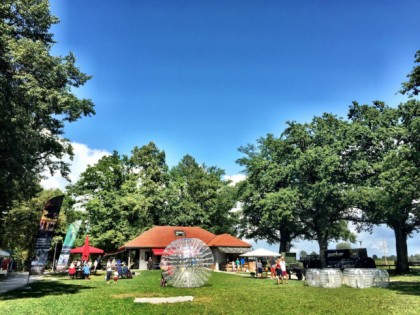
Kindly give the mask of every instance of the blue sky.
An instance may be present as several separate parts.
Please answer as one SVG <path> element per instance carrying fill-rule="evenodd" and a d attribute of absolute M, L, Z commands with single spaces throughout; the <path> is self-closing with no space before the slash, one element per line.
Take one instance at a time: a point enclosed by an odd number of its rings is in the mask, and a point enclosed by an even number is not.
<path fill-rule="evenodd" d="M 93 99 L 97 114 L 67 126 L 65 136 L 75 143 L 83 145 L 92 153 L 117 151 L 128 155 L 133 148 L 154 141 L 160 149 L 166 152 L 168 166 L 175 166 L 186 153 L 192 155 L 198 162 L 224 169 L 228 175 L 239 174 L 242 168 L 235 162 L 240 156 L 238 147 L 254 142 L 268 133 L 279 135 L 285 127 L 285 121 L 295 120 L 302 122 L 311 120 L 313 116 L 329 111 L 345 118 L 348 108 L 353 99 L 365 104 L 380 99 L 395 107 L 404 97 L 395 94 L 414 64 L 414 54 L 420 47 L 420 18 L 420 1 L 217 1 L 182 0 L 170 1 L 51 0 L 52 10 L 62 21 L 52 29 L 57 43 L 53 48 L 53 54 L 64 55 L 71 51 L 75 53 L 80 69 L 94 77 L 85 86 L 75 91 L 79 96 Z"/>

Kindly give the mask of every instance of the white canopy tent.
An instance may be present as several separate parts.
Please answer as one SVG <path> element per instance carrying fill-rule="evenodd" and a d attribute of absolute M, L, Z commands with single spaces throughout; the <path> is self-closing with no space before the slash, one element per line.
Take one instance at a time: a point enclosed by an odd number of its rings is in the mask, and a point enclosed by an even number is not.
<path fill-rule="evenodd" d="M 10 255 L 11 254 L 7 252 L 0 249 L 0 257 L 9 257 Z"/>
<path fill-rule="evenodd" d="M 256 258 L 261 257 L 279 257 L 282 255 L 281 254 L 268 250 L 261 248 L 260 248 L 253 251 L 251 251 L 241 255 L 239 256 L 248 257 L 252 257 Z M 252 264 L 252 266 L 250 262 L 249 268 L 251 270 L 249 271 L 256 272 L 256 266 L 253 262 Z"/>
<path fill-rule="evenodd" d="M 260 248 L 253 251 L 248 252 L 244 254 L 239 255 L 241 256 L 246 257 L 280 257 L 281 255 L 281 254 L 268 250 L 261 248 Z"/>

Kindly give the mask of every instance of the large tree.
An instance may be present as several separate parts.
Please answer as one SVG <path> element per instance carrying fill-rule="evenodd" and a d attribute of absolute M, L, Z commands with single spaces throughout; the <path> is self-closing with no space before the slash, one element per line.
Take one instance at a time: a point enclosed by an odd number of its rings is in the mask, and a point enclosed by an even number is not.
<path fill-rule="evenodd" d="M 244 219 L 246 223 L 246 232 L 250 237 L 266 239 L 271 243 L 280 242 L 280 251 L 289 249 L 291 240 L 295 237 L 301 237 L 318 240 L 321 256 L 331 240 L 348 239 L 353 240 L 354 236 L 348 231 L 347 224 L 343 219 L 348 209 L 348 203 L 346 198 L 345 169 L 342 157 L 346 144 L 343 134 L 347 124 L 328 113 L 321 117 L 316 117 L 310 124 L 289 123 L 287 128 L 279 138 L 269 135 L 265 138 L 260 139 L 258 148 L 251 145 L 240 150 L 248 156 L 240 159 L 239 163 L 246 167 L 245 172 L 247 176 L 243 197 L 244 205 Z"/>
<path fill-rule="evenodd" d="M 108 250 L 113 250 L 130 236 L 129 220 L 128 222 L 129 214 L 121 210 L 122 202 L 121 203 L 122 196 L 121 191 L 127 176 L 127 171 L 122 159 L 118 153 L 114 151 L 112 155 L 103 157 L 94 165 L 90 166 L 82 173 L 78 182 L 72 185 L 67 187 L 67 191 L 73 200 L 73 207 L 76 209 L 82 209 L 83 219 L 86 224 L 82 228 L 83 231 L 89 233 L 91 243 L 95 246 Z M 83 235 L 79 238 L 82 239 Z"/>
<path fill-rule="evenodd" d="M 88 167 L 86 171 L 82 173 L 79 181 L 67 189 L 75 201 L 75 205 L 85 209 L 85 216 L 87 223 L 86 229 L 91 237 L 92 243 L 106 250 L 112 250 L 136 236 L 144 230 L 160 223 L 161 217 L 165 204 L 164 193 L 166 185 L 167 171 L 164 152 L 159 150 L 153 142 L 139 148 L 135 147 L 132 151 L 130 156 L 121 156 L 116 152 L 99 160 L 97 164 Z"/>
<path fill-rule="evenodd" d="M 350 109 L 349 117 L 352 121 L 352 129 L 348 137 L 353 139 L 354 144 L 347 153 L 351 164 L 349 178 L 355 185 L 353 192 L 354 206 L 364 211 L 358 222 L 368 222 L 372 224 L 385 224 L 393 230 L 395 235 L 397 259 L 396 271 L 404 273 L 409 271 L 407 245 L 407 238 L 420 229 L 419 199 L 420 175 L 419 150 L 420 102 L 413 99 L 394 108 L 387 106 L 382 102 L 376 102 L 372 105 L 360 105 L 354 102 Z"/>
<path fill-rule="evenodd" d="M 282 138 L 276 138 L 270 134 L 264 138 L 260 138 L 257 146 L 251 144 L 239 149 L 245 156 L 238 160 L 239 164 L 244 167 L 247 179 L 239 184 L 240 198 L 242 202 L 241 229 L 241 235 L 256 240 L 266 240 L 270 244 L 279 244 L 279 252 L 286 252 L 290 250 L 293 240 L 304 235 L 305 231 L 299 219 L 296 215 L 295 207 L 297 200 L 297 196 L 294 190 L 289 186 L 291 158 L 290 149 Z"/>
<path fill-rule="evenodd" d="M 73 89 L 81 86 L 90 78 L 76 67 L 74 55 L 60 56 L 52 56 L 50 52 L 54 42 L 53 35 L 49 30 L 52 25 L 58 23 L 58 19 L 50 13 L 49 2 L 45 0 L 3 0 L 0 4 L 0 168 L 0 217 L 9 210 L 14 199 L 24 199 L 32 196 L 40 189 L 36 184 L 39 180 L 42 172 L 47 169 L 52 173 L 59 171 L 65 176 L 68 172 L 68 165 L 60 160 L 64 154 L 72 155 L 72 149 L 68 141 L 62 138 L 65 123 L 74 122 L 84 115 L 94 114 L 93 105 L 90 100 L 80 99 L 73 93 Z"/>
<path fill-rule="evenodd" d="M 208 230 L 214 233 L 229 233 L 236 234 L 235 226 L 238 215 L 230 211 L 236 203 L 236 188 L 228 186 L 228 182 L 223 180 L 224 171 L 216 167 L 209 167 L 198 164 L 192 156 L 186 154 L 176 166 L 172 168 L 169 174 L 169 183 L 167 191 L 167 205 L 161 219 L 162 224 L 174 225 L 199 226 Z"/>

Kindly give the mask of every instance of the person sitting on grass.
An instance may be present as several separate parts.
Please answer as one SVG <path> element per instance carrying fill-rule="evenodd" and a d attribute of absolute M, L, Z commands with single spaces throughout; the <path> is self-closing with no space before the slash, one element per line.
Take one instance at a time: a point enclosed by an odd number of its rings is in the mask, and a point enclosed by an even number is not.
<path fill-rule="evenodd" d="M 71 279 L 74 279 L 76 274 L 76 268 L 74 263 L 72 262 L 70 265 L 69 269 L 68 270 L 69 275 Z"/>
<path fill-rule="evenodd" d="M 90 280 L 90 269 L 89 264 L 86 263 L 83 267 L 82 269 L 83 275 L 86 280 Z"/>

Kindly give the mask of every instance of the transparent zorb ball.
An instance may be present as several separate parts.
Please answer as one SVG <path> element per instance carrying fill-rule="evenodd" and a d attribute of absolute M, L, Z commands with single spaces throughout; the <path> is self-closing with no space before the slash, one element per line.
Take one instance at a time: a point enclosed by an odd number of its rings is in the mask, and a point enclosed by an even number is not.
<path fill-rule="evenodd" d="M 373 274 L 373 286 L 376 287 L 388 287 L 389 285 L 389 275 L 387 271 L 386 270 L 378 269 L 370 269 Z"/>
<path fill-rule="evenodd" d="M 320 286 L 320 269 L 315 269 L 311 268 L 306 270 L 305 279 L 305 285 L 316 287 Z"/>
<path fill-rule="evenodd" d="M 320 277 L 319 275 L 320 283 L 320 287 L 327 288 L 337 288 L 341 287 L 343 280 L 343 275 L 340 269 L 336 268 L 325 268 L 320 271 Z"/>
<path fill-rule="evenodd" d="M 174 241 L 166 247 L 162 255 L 160 266 L 163 276 L 168 284 L 177 287 L 182 287 L 186 288 L 199 287 L 205 284 L 210 276 L 211 272 L 210 268 L 214 261 L 213 255 L 209 247 L 202 241 L 196 238 L 183 238 Z"/>
<path fill-rule="evenodd" d="M 343 271 L 343 284 L 354 288 L 369 288 L 373 286 L 373 270 L 369 269 L 357 268 L 348 268 Z"/>

